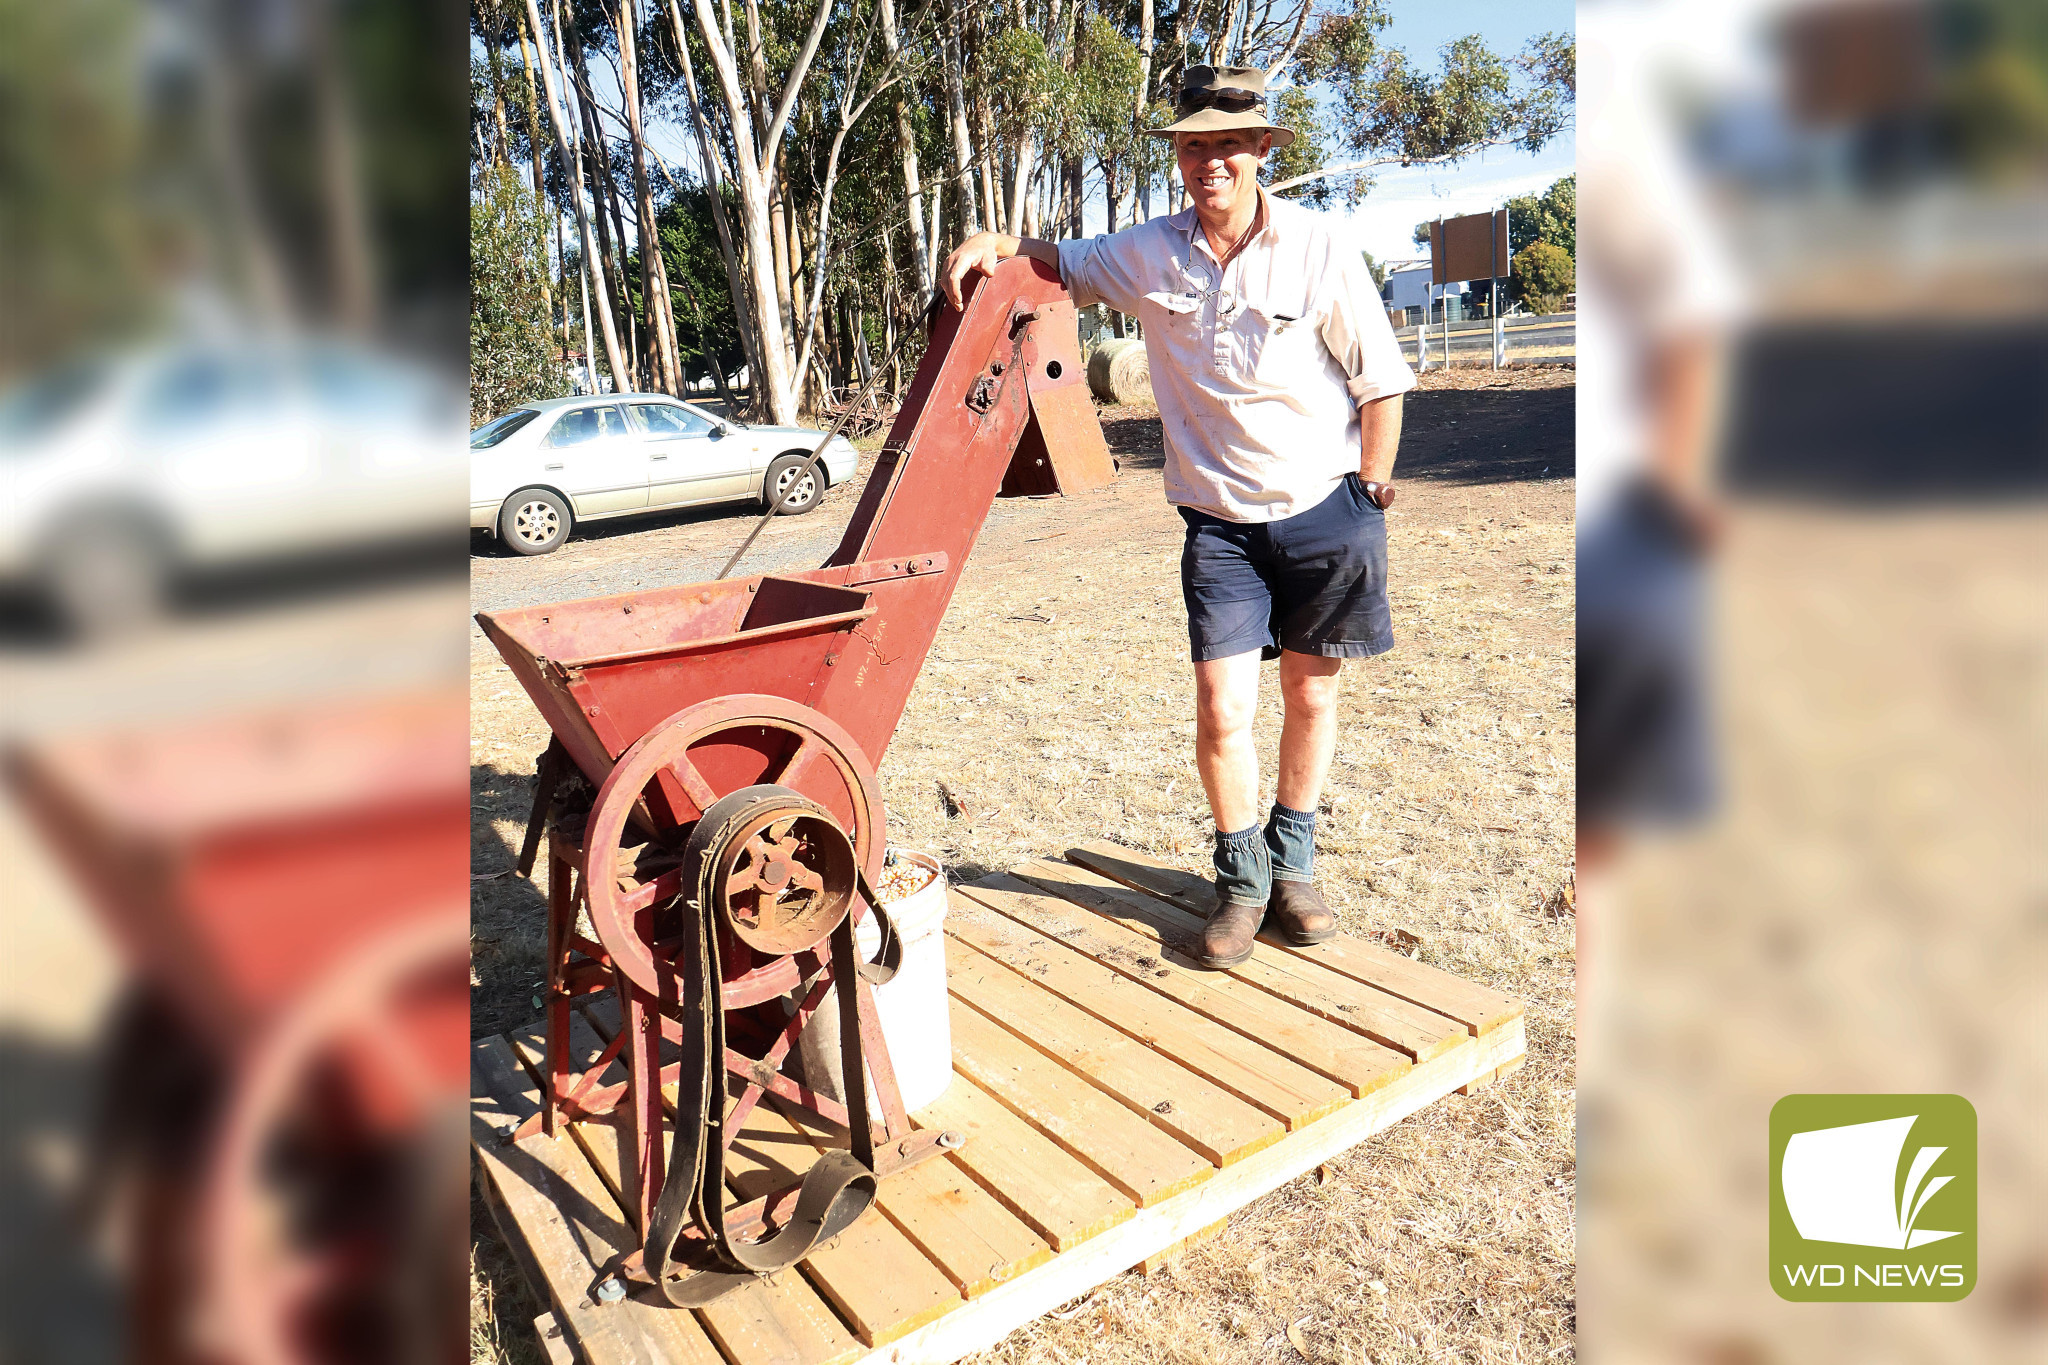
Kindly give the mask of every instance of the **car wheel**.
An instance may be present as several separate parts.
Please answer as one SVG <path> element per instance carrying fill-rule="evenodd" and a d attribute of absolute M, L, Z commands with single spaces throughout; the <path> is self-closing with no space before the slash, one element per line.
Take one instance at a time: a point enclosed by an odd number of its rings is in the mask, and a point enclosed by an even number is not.
<path fill-rule="evenodd" d="M 504 503 L 499 522 L 500 539 L 517 554 L 529 556 L 551 553 L 563 543 L 572 528 L 573 518 L 569 507 L 560 495 L 542 488 L 527 488 L 514 493 Z"/>
<path fill-rule="evenodd" d="M 138 629 L 159 617 L 166 607 L 172 567 L 163 539 L 147 526 L 127 516 L 94 516 L 67 526 L 61 534 L 53 538 L 43 563 L 43 581 L 47 597 L 66 631 L 79 639 L 100 640 Z"/>
<path fill-rule="evenodd" d="M 806 455 L 784 455 L 770 464 L 764 486 L 764 500 L 787 516 L 812 511 L 822 498 L 824 478 L 822 465 L 805 472 L 804 467 L 808 459 Z"/>

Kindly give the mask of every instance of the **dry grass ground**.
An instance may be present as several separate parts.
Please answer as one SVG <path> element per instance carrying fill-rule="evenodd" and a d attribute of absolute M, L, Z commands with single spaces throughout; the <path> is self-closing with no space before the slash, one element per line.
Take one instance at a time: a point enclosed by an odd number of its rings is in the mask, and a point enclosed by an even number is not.
<path fill-rule="evenodd" d="M 1472 1098 L 1451 1097 L 1246 1209 L 1156 1277 L 1123 1276 L 987 1352 L 988 1362 L 1524 1361 L 1570 1356 L 1573 1342 L 1573 921 L 1570 911 L 1573 740 L 1571 370 L 1432 373 L 1409 402 L 1399 501 L 1388 519 L 1396 651 L 1347 667 L 1341 738 L 1318 837 L 1318 874 L 1352 933 L 1413 934 L 1416 956 L 1527 1000 L 1530 1056 L 1526 1069 Z M 1075 499 L 1038 501 L 994 521 L 976 549 L 881 771 L 894 841 L 934 851 L 960 881 L 1102 836 L 1204 870 L 1212 827 L 1192 761 L 1192 688 L 1177 568 L 1183 525 L 1159 494 L 1159 423 L 1151 412 L 1108 408 L 1104 425 L 1125 466 L 1116 487 Z M 478 874 L 509 867 L 545 727 L 480 635 L 472 659 Z M 478 883 L 476 1026 L 481 1033 L 530 1019 L 542 927 L 537 893 L 510 876 Z M 531 1305 L 479 1215 L 477 1300 L 495 1311 L 472 1340 L 475 1360 L 529 1360 Z M 1281 715 L 1270 669 L 1258 723 L 1269 774 Z"/>

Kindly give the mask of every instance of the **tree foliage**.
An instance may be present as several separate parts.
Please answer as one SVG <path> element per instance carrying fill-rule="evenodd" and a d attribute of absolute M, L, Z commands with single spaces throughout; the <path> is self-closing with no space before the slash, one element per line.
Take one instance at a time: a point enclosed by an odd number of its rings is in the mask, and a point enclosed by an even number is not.
<path fill-rule="evenodd" d="M 1540 195 L 1519 196 L 1508 200 L 1510 255 L 1539 240 L 1553 245 L 1576 260 L 1576 178 L 1574 174 L 1557 180 Z"/>
<path fill-rule="evenodd" d="M 1466 35 L 1444 46 L 1432 71 L 1402 50 L 1384 47 L 1379 39 L 1390 21 L 1384 0 L 1352 0 L 1349 9 L 1321 14 L 1300 51 L 1298 81 L 1324 90 L 1336 110 L 1335 126 L 1344 130 L 1337 148 L 1352 159 L 1322 168 L 1325 177 L 1363 177 L 1377 165 L 1449 164 L 1496 146 L 1536 152 L 1570 125 L 1575 98 L 1575 46 L 1569 34 L 1540 34 L 1511 59 L 1496 55 L 1480 35 Z"/>
<path fill-rule="evenodd" d="M 1548 242 L 1538 241 L 1527 246 L 1513 257 L 1515 286 L 1533 312 L 1541 314 L 1561 311 L 1566 296 L 1575 290 L 1575 269 L 1573 260 L 1560 247 Z"/>
<path fill-rule="evenodd" d="M 500 166 L 488 172 L 471 203 L 470 406 L 473 426 L 525 402 L 560 396 L 569 392 L 568 380 L 555 349 L 542 292 L 547 275 L 546 220 L 529 186 L 511 166 Z"/>
<path fill-rule="evenodd" d="M 583 130 L 585 203 L 618 243 L 599 246 L 609 287 L 592 287 L 592 308 L 617 311 L 616 331 L 643 374 L 661 310 L 641 286 L 631 135 L 621 87 L 632 47 L 644 122 L 668 160 L 648 172 L 678 360 L 694 382 L 714 355 L 732 377 L 776 335 L 787 380 L 810 406 L 857 381 L 897 338 L 912 338 L 891 383 L 899 392 L 916 357 L 927 267 L 960 241 L 970 222 L 1018 223 L 1031 235 L 1065 236 L 1085 212 L 1092 230 L 1107 203 L 1113 229 L 1180 206 L 1170 147 L 1145 133 L 1168 122 L 1185 69 L 1199 63 L 1266 69 L 1272 117 L 1298 134 L 1262 172 L 1269 189 L 1318 207 L 1360 200 L 1381 164 L 1447 164 L 1493 147 L 1539 148 L 1569 123 L 1573 81 L 1570 37 L 1551 34 L 1508 56 L 1470 35 L 1433 52 L 1407 54 L 1385 44 L 1388 0 L 896 0 L 885 19 L 882 0 L 757 0 L 753 3 L 571 0 L 538 0 L 539 49 L 566 56 L 557 74 L 568 119 Z M 571 177 L 558 161 L 544 114 L 534 149 L 522 45 L 525 0 L 472 0 L 472 145 L 480 162 L 523 162 L 540 153 L 550 205 L 570 229 Z M 772 211 L 743 195 L 739 143 L 761 148 L 791 71 L 802 69 L 788 90 L 787 129 L 758 181 L 772 181 Z M 581 304 L 580 251 L 571 251 L 556 284 L 556 303 L 572 312 Z M 717 46 L 735 62 L 742 97 L 734 104 L 713 64 Z M 591 122 L 602 131 L 606 175 L 586 138 Z M 808 67 L 800 59 L 822 12 L 822 38 Z M 630 46 L 618 30 L 622 14 L 638 18 Z M 699 156 L 698 119 L 711 155 Z"/>

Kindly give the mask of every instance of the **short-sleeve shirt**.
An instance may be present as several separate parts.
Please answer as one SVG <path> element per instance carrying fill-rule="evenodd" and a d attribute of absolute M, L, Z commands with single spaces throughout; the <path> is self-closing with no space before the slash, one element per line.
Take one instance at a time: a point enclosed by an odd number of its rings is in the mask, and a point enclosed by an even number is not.
<path fill-rule="evenodd" d="M 1168 501 L 1237 523 L 1281 520 L 1318 506 L 1361 461 L 1359 406 L 1414 388 L 1416 378 L 1400 351 L 1362 254 L 1331 219 L 1261 192 L 1266 225 L 1221 269 L 1192 208 L 1108 235 L 1062 242 L 1058 245 L 1061 277 L 1078 305 L 1101 302 L 1140 320 L 1164 434 Z"/>

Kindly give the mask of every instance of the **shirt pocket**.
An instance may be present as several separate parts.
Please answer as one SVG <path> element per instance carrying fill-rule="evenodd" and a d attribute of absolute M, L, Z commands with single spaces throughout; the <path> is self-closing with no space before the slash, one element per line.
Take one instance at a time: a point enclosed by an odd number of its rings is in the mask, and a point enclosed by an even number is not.
<path fill-rule="evenodd" d="M 1232 344 L 1227 350 L 1227 363 L 1234 378 L 1262 387 L 1289 387 L 1320 367 L 1319 340 L 1314 317 L 1246 306 L 1232 324 Z"/>
<path fill-rule="evenodd" d="M 1191 341 L 1198 333 L 1201 300 L 1196 296 L 1168 291 L 1156 291 L 1145 294 L 1140 320 L 1146 327 L 1160 329 L 1178 341 Z"/>

